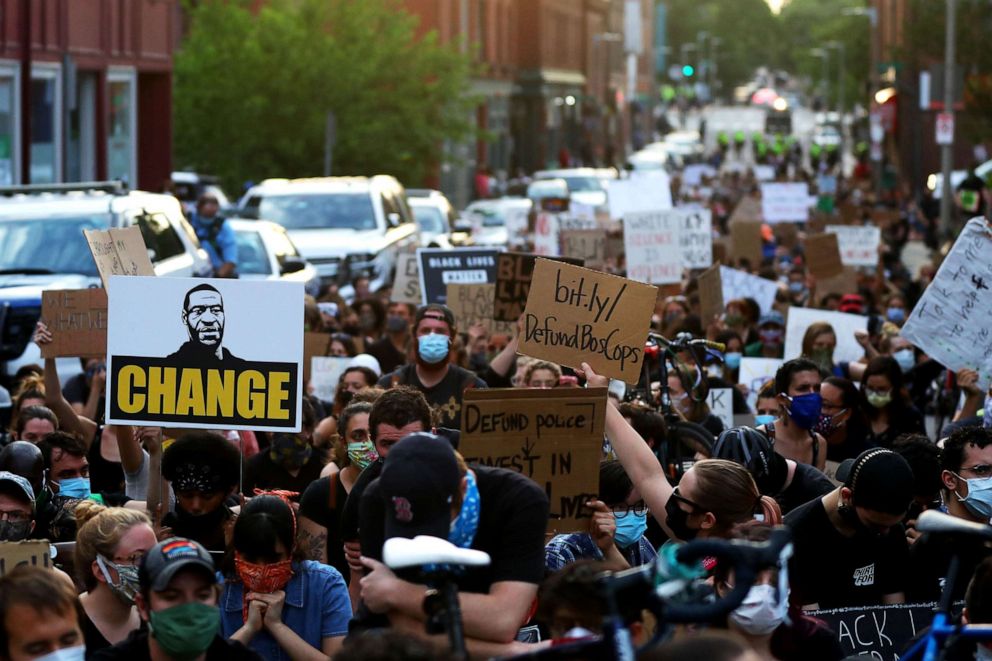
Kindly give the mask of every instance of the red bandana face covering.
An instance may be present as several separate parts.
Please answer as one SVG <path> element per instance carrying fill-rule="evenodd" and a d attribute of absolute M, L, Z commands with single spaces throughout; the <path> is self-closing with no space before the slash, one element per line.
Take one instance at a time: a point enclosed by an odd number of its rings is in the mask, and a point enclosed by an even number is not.
<path fill-rule="evenodd" d="M 276 563 L 259 564 L 245 561 L 240 553 L 235 552 L 235 566 L 236 572 L 243 585 L 243 621 L 247 621 L 249 601 L 248 596 L 249 592 L 268 594 L 283 589 L 292 578 L 291 560 L 287 559 Z"/>

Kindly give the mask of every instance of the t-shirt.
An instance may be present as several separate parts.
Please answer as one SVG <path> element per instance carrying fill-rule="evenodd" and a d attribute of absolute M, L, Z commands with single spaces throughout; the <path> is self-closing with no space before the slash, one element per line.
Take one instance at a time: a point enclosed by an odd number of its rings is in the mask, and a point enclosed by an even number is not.
<path fill-rule="evenodd" d="M 439 426 L 461 429 L 460 423 L 463 393 L 466 388 L 486 388 L 488 384 L 472 372 L 451 364 L 444 378 L 432 388 L 426 388 L 418 378 L 415 365 L 408 365 L 385 375 L 379 380 L 378 385 L 388 389 L 396 385 L 409 385 L 421 391 L 425 396 L 437 416 Z"/>
<path fill-rule="evenodd" d="M 792 511 L 785 519 L 785 523 L 792 529 L 794 553 L 790 562 L 790 580 L 794 602 L 801 605 L 818 604 L 821 609 L 873 605 L 881 605 L 883 595 L 902 592 L 905 586 L 908 560 L 908 549 L 902 526 L 895 526 L 882 538 L 863 535 L 848 537 L 841 534 L 831 522 L 821 499 L 816 499 Z"/>
<path fill-rule="evenodd" d="M 317 479 L 306 489 L 300 500 L 300 514 L 326 529 L 327 533 L 326 547 L 328 564 L 338 570 L 348 583 L 350 575 L 350 569 L 345 558 L 341 533 L 341 518 L 348 498 L 348 494 L 339 475 L 335 475 Z M 331 488 L 332 477 L 334 485 L 334 501 L 332 507 Z M 357 532 L 349 539 L 356 539 Z"/>
<path fill-rule="evenodd" d="M 353 541 L 359 539 L 359 513 L 362 496 L 369 485 L 380 476 L 384 460 L 380 458 L 365 468 L 356 480 L 346 501 L 340 519 L 340 532 L 342 541 Z"/>
<path fill-rule="evenodd" d="M 378 360 L 382 374 L 387 374 L 392 372 L 406 363 L 406 354 L 396 348 L 391 340 L 387 335 L 366 347 L 366 352 Z"/>
<path fill-rule="evenodd" d="M 71 404 L 85 404 L 88 400 L 90 388 L 86 381 L 86 376 L 83 372 L 70 377 L 62 388 L 62 393 L 66 400 Z"/>
<path fill-rule="evenodd" d="M 145 629 L 140 629 L 133 632 L 123 641 L 117 645 L 103 649 L 88 658 L 94 661 L 151 661 L 149 646 L 149 631 Z M 262 657 L 239 642 L 224 639 L 217 634 L 206 653 L 206 661 L 261 661 Z"/>
<path fill-rule="evenodd" d="M 776 497 L 783 514 L 787 514 L 802 505 L 814 499 L 819 498 L 833 490 L 835 486 L 824 473 L 812 466 L 797 462 L 793 480 L 785 490 Z"/>
<path fill-rule="evenodd" d="M 255 488 L 267 490 L 273 489 L 286 490 L 302 494 L 312 482 L 320 477 L 320 473 L 324 466 L 320 453 L 316 451 L 312 452 L 310 458 L 301 468 L 296 476 L 292 475 L 280 464 L 272 460 L 268 451 L 262 451 L 248 459 L 245 463 L 245 470 L 242 491 L 249 496 L 254 493 Z"/>
<path fill-rule="evenodd" d="M 916 542 L 910 545 L 908 581 L 906 592 L 907 602 L 928 602 L 937 601 L 941 595 L 952 554 L 957 553 L 959 557 L 959 570 L 952 592 L 953 602 L 964 599 L 968 583 L 978 565 L 992 553 L 992 549 L 986 547 L 983 540 L 972 537 L 958 537 L 943 535 L 933 536 L 925 532 Z"/>

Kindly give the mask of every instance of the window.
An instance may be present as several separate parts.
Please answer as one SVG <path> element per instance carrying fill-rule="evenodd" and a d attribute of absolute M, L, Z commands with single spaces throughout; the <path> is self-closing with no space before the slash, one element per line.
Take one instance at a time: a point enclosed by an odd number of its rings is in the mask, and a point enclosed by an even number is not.
<path fill-rule="evenodd" d="M 381 195 L 383 211 L 388 226 L 392 227 L 396 227 L 404 220 L 399 207 L 391 191 L 387 190 L 383 190 Z M 391 214 L 395 214 L 395 220 L 391 219 Z"/>
<path fill-rule="evenodd" d="M 136 119 L 135 81 L 133 69 L 113 69 L 108 71 L 109 115 L 107 129 L 107 171 L 109 179 L 124 179 L 132 185 L 136 184 L 136 145 L 135 132 Z"/>
<path fill-rule="evenodd" d="M 30 179 L 31 183 L 53 183 L 61 180 L 61 96 L 60 71 L 58 67 L 38 64 L 32 71 L 31 90 L 31 112 Z"/>
<path fill-rule="evenodd" d="M 154 251 L 154 261 L 157 263 L 184 253 L 185 249 L 182 243 L 165 214 L 160 212 L 138 215 L 136 221 L 140 228 L 147 248 Z"/>
<path fill-rule="evenodd" d="M 0 65 L 0 185 L 11 185 L 19 181 L 18 170 L 19 142 L 18 128 L 19 78 L 15 66 Z"/>
<path fill-rule="evenodd" d="M 235 235 L 238 252 L 238 271 L 243 274 L 251 274 L 268 275 L 272 274 L 271 264 L 261 236 L 258 231 L 236 231 Z"/>
<path fill-rule="evenodd" d="M 261 199 L 258 206 L 260 217 L 277 223 L 289 230 L 308 229 L 340 229 L 373 230 L 377 227 L 371 196 L 367 193 L 342 193 L 291 194 L 266 196 Z M 253 206 L 250 200 L 248 206 Z"/>

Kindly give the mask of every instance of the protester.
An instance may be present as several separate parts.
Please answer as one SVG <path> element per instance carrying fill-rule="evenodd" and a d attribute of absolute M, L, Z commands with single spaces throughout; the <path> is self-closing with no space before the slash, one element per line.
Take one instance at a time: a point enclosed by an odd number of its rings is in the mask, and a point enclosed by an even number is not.
<path fill-rule="evenodd" d="M 212 193 L 201 193 L 197 200 L 195 212 L 191 213 L 189 219 L 202 247 L 206 251 L 214 270 L 215 277 L 224 278 L 235 277 L 238 263 L 238 249 L 234 230 L 219 213 L 220 209 L 218 199 Z"/>
<path fill-rule="evenodd" d="M 882 356 L 870 361 L 861 379 L 862 408 L 868 420 L 870 432 L 866 440 L 874 446 L 891 447 L 895 438 L 908 433 L 925 433 L 923 416 L 911 403 L 908 393 L 904 390 L 902 370 L 893 358 Z"/>
<path fill-rule="evenodd" d="M 668 376 L 669 395 L 673 405 L 686 420 L 693 422 L 702 426 L 715 437 L 724 430 L 724 426 L 722 420 L 711 413 L 707 400 L 709 390 L 706 377 L 699 371 L 690 367 L 679 365 L 669 371 Z M 690 385 L 690 389 L 686 390 L 686 385 Z"/>
<path fill-rule="evenodd" d="M 297 433 L 287 432 L 273 432 L 270 436 L 270 444 L 268 450 L 255 455 L 246 461 L 242 486 L 242 491 L 247 494 L 253 494 L 256 489 L 293 491 L 298 493 L 304 491 L 314 480 L 318 479 L 326 462 L 323 453 L 313 447 L 313 433 L 316 421 L 314 409 L 308 400 L 302 399 L 301 431 Z"/>
<path fill-rule="evenodd" d="M 801 357 L 808 359 L 816 364 L 825 376 L 848 376 L 845 364 L 835 364 L 833 357 L 837 344 L 837 336 L 832 326 L 826 322 L 815 322 L 808 326 L 803 336 Z"/>
<path fill-rule="evenodd" d="M 874 445 L 868 440 L 869 432 L 868 424 L 861 406 L 861 395 L 857 386 L 848 379 L 831 376 L 822 381 L 820 392 L 822 402 L 820 418 L 814 428 L 827 442 L 827 461 L 840 462 L 849 458 L 854 458 Z"/>
<path fill-rule="evenodd" d="M 40 448 L 34 444 L 24 441 L 15 441 L 0 450 L 0 471 L 8 472 L 27 481 L 32 491 L 32 495 L 35 499 L 34 506 L 34 525 L 29 537 L 37 539 L 49 539 L 51 524 L 57 512 L 52 489 L 48 482 L 44 456 Z"/>
<path fill-rule="evenodd" d="M 826 444 L 822 436 L 813 430 L 819 421 L 822 408 L 822 399 L 820 394 L 821 376 L 816 364 L 803 358 L 786 361 L 777 371 L 774 382 L 782 414 L 773 422 L 762 425 L 758 429 L 774 440 L 776 451 L 786 457 L 813 466 L 822 471 L 826 462 Z"/>
<path fill-rule="evenodd" d="M 46 435 L 59 429 L 59 423 L 54 413 L 44 405 L 30 405 L 20 409 L 11 432 L 12 440 L 22 440 L 37 443 Z"/>
<path fill-rule="evenodd" d="M 386 309 L 380 301 L 374 298 L 358 299 L 351 307 L 359 316 L 359 325 L 362 335 L 363 345 L 368 346 L 379 340 L 383 333 L 386 317 Z"/>
<path fill-rule="evenodd" d="M 775 382 L 773 380 L 767 382 L 758 392 L 756 401 L 755 412 L 755 426 L 762 426 L 773 422 L 783 414 L 775 389 Z"/>
<path fill-rule="evenodd" d="M 83 372 L 68 379 L 61 389 L 62 394 L 77 414 L 95 421 L 102 415 L 106 381 L 106 357 L 95 357 L 93 358 L 81 358 L 80 362 Z"/>
<path fill-rule="evenodd" d="M 411 304 L 394 302 L 388 306 L 384 329 L 386 333 L 378 340 L 367 347 L 367 352 L 377 359 L 384 373 L 391 373 L 407 361 L 407 355 L 410 338 L 410 328 L 415 315 L 415 309 Z"/>
<path fill-rule="evenodd" d="M 523 373 L 521 387 L 545 389 L 558 387 L 562 374 L 561 369 L 558 365 L 545 361 L 535 361 L 528 364 Z"/>
<path fill-rule="evenodd" d="M 353 357 L 358 354 L 358 350 L 355 344 L 353 334 L 340 332 L 332 334 L 331 341 L 328 350 L 328 355 L 334 357 Z"/>
<path fill-rule="evenodd" d="M 10 661 L 24 661 L 47 658 L 55 659 L 82 660 L 86 651 L 83 632 L 80 623 L 81 608 L 75 591 L 55 573 L 39 567 L 24 564 L 7 571 L 0 579 L 0 658 Z"/>
<path fill-rule="evenodd" d="M 339 378 L 335 394 L 335 399 L 332 414 L 338 416 L 345 407 L 351 402 L 354 395 L 362 389 L 376 386 L 378 377 L 370 368 L 358 366 L 351 366 L 346 368 Z"/>
<path fill-rule="evenodd" d="M 759 320 L 757 327 L 758 340 L 746 346 L 744 350 L 744 355 L 750 357 L 783 358 L 785 331 L 785 320 L 781 313 L 773 310 L 762 315 Z"/>

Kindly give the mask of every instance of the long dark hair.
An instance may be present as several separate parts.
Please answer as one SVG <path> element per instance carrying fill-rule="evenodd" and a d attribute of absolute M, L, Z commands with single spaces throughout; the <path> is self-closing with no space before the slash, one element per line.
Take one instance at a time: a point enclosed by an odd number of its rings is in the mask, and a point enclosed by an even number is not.
<path fill-rule="evenodd" d="M 295 562 L 304 559 L 302 551 L 296 544 L 297 523 L 295 515 L 289 503 L 276 495 L 259 495 L 248 501 L 242 508 L 234 527 L 232 539 L 232 549 L 251 562 L 277 562 L 280 558 L 280 554 L 277 550 L 277 542 L 281 542 Z"/>
<path fill-rule="evenodd" d="M 858 388 L 851 380 L 841 377 L 832 376 L 823 380 L 824 384 L 832 385 L 841 391 L 841 407 L 851 412 L 846 424 L 847 430 L 847 439 L 862 439 L 868 434 L 868 424 L 862 404 L 862 396 Z"/>

